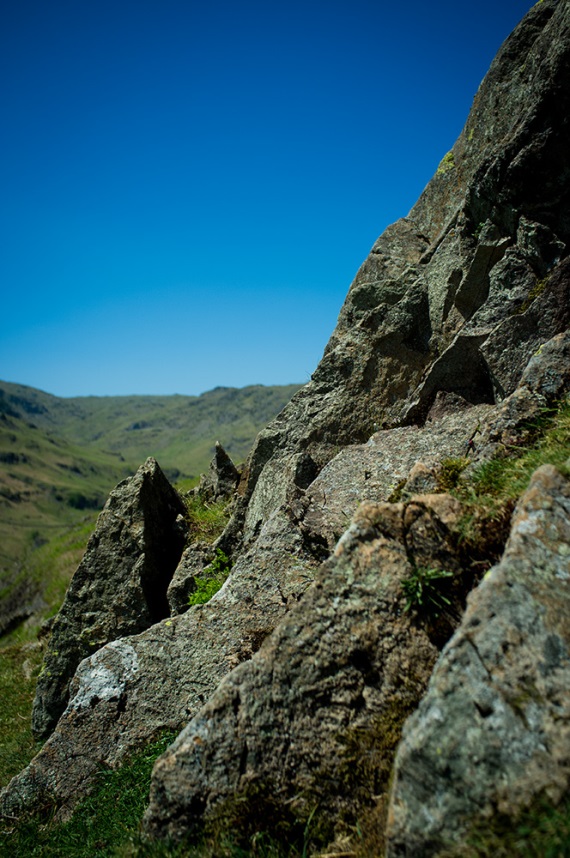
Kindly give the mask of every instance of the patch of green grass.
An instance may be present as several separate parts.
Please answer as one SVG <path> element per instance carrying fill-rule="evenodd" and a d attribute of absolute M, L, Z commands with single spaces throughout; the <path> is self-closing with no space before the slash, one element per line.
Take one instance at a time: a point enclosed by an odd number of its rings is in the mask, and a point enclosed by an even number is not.
<path fill-rule="evenodd" d="M 211 543 L 220 536 L 229 521 L 231 510 L 230 501 L 206 502 L 196 495 L 191 495 L 184 498 L 187 511 L 187 519 L 189 527 L 189 542 L 203 541 Z"/>
<path fill-rule="evenodd" d="M 41 665 L 42 655 L 39 647 L 27 647 L 11 646 L 0 649 L 0 735 L 2 739 L 0 746 L 0 787 L 5 786 L 9 780 L 27 765 L 39 748 L 31 733 L 31 711 L 37 674 Z"/>
<path fill-rule="evenodd" d="M 453 577 L 453 573 L 442 569 L 417 567 L 408 578 L 402 582 L 402 587 L 406 600 L 404 611 L 414 610 L 428 613 L 437 618 L 440 611 L 451 605 L 450 601 L 442 590 L 442 580 Z"/>
<path fill-rule="evenodd" d="M 33 620 L 21 624 L 13 630 L 0 638 L 0 647 L 17 643 L 22 644 L 36 639 L 42 620 L 52 616 L 59 610 L 71 578 L 85 551 L 89 537 L 94 530 L 97 515 L 91 514 L 77 524 L 56 532 L 48 541 L 27 553 L 25 562 L 21 570 L 11 583 L 11 587 L 17 587 L 20 581 L 26 581 L 31 589 L 42 593 L 43 608 L 34 616 Z"/>
<path fill-rule="evenodd" d="M 526 427 L 527 445 L 517 443 L 505 448 L 502 455 L 475 468 L 466 487 L 481 501 L 486 500 L 492 504 L 518 498 L 525 489 L 533 472 L 543 464 L 552 464 L 566 474 L 570 473 L 568 462 L 570 455 L 570 401 L 566 400 L 561 403 L 556 411 L 545 415 L 543 419 Z"/>
<path fill-rule="evenodd" d="M 570 798 L 566 797 L 556 808 L 546 799 L 540 800 L 524 811 L 515 819 L 498 814 L 493 818 L 479 822 L 474 826 L 463 844 L 440 852 L 438 858 L 513 858 L 568 858 L 570 854 Z"/>
<path fill-rule="evenodd" d="M 204 575 L 195 578 L 196 588 L 190 595 L 188 599 L 189 606 L 207 603 L 212 597 L 223 585 L 229 574 L 232 565 L 231 561 L 221 549 L 216 549 L 216 554 L 214 559 L 204 571 Z"/>
<path fill-rule="evenodd" d="M 69 858 L 88 858 L 128 854 L 124 851 L 138 839 L 141 819 L 148 802 L 151 772 L 156 759 L 174 739 L 174 734 L 167 734 L 134 755 L 125 765 L 115 771 L 101 770 L 94 792 L 81 803 L 72 819 L 67 823 L 58 825 L 51 821 L 46 822 L 36 818 L 24 820 L 12 829 L 8 820 L 0 831 L 0 856 L 20 856 L 32 857 L 65 856 Z"/>

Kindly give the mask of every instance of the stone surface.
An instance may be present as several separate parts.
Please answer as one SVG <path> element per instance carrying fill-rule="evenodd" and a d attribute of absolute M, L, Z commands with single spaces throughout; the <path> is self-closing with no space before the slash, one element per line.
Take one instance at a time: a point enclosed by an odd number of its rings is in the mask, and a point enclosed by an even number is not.
<path fill-rule="evenodd" d="M 36 736 L 45 738 L 53 729 L 67 702 L 70 681 L 80 661 L 107 643 L 121 637 L 139 632 L 168 615 L 167 589 L 183 549 L 185 534 L 183 523 L 184 505 L 165 477 L 154 459 L 148 459 L 133 477 L 121 482 L 112 492 L 98 519 L 96 529 L 90 539 L 84 556 L 72 579 L 65 600 L 53 625 L 36 691 L 32 723 Z"/>
<path fill-rule="evenodd" d="M 512 817 L 542 794 L 556 802 L 570 784 L 570 482 L 548 464 L 537 471 L 517 507 L 504 557 L 471 595 L 461 625 L 444 650 L 419 710 L 408 720 L 397 756 L 388 827 L 388 856 L 432 856 L 448 844 L 460 843 L 473 822 L 487 819 L 498 812 Z"/>
<path fill-rule="evenodd" d="M 177 840 L 197 833 L 217 813 L 226 814 L 225 804 L 237 801 L 243 810 L 253 790 L 258 809 L 278 795 L 279 805 L 302 827 L 318 805 L 312 824 L 326 837 L 346 833 L 366 807 L 373 807 L 386 789 L 392 757 L 403 717 L 416 706 L 428 679 L 438 651 L 431 638 L 438 636 L 427 618 L 419 622 L 414 611 L 406 611 L 402 583 L 416 567 L 442 567 L 457 576 L 444 581 L 451 606 L 461 603 L 461 571 L 452 536 L 462 511 L 459 503 L 446 494 L 416 498 L 404 504 L 364 504 L 303 600 L 284 619 L 253 659 L 233 671 L 220 685 L 214 695 L 155 766 L 145 828 L 149 834 Z M 274 836 L 270 814 L 255 820 Z"/>
<path fill-rule="evenodd" d="M 244 499 L 232 524 L 234 537 L 254 540 L 262 522 L 287 499 L 294 487 L 306 488 L 299 479 L 299 458 L 313 461 L 313 479 L 340 447 L 366 441 L 375 430 L 405 423 L 423 422 L 439 390 L 459 394 L 473 404 L 498 401 L 515 390 L 526 363 L 541 343 L 568 328 L 567 254 L 570 241 L 568 117 L 570 113 L 570 12 L 567 1 L 543 0 L 535 5 L 500 50 L 477 93 L 468 120 L 448 159 L 448 169 L 438 171 L 408 216 L 390 226 L 376 242 L 352 284 L 325 353 L 309 384 L 299 391 L 281 414 L 259 435 L 251 455 L 242 489 Z"/>
<path fill-rule="evenodd" d="M 50 738 L 25 770 L 0 793 L 0 814 L 15 817 L 43 806 L 55 810 L 61 820 L 70 814 L 78 801 L 90 791 L 94 777 L 101 765 L 116 767 L 134 750 L 166 730 L 181 730 L 212 693 L 223 676 L 254 653 L 290 607 L 295 604 L 312 581 L 318 563 L 305 546 L 302 536 L 285 513 L 279 511 L 265 524 L 253 549 L 239 558 L 223 588 L 206 604 L 192 607 L 182 615 L 160 621 L 140 634 L 115 640 L 81 662 L 71 685 L 68 705 Z"/>
<path fill-rule="evenodd" d="M 240 478 L 239 472 L 230 457 L 226 452 L 220 442 L 216 442 L 214 456 L 210 464 L 209 472 L 201 478 L 197 493 L 206 500 L 216 500 L 231 498 L 237 488 Z"/>
<path fill-rule="evenodd" d="M 359 503 L 363 501 L 386 501 L 406 490 L 406 481 L 411 478 L 416 479 L 419 471 L 412 472 L 419 464 L 434 473 L 430 487 L 435 488 L 437 484 L 436 469 L 444 459 L 467 457 L 470 453 L 470 441 L 483 420 L 489 417 L 493 409 L 486 405 L 471 407 L 465 402 L 466 407 L 441 416 L 440 420 L 428 421 L 423 427 L 409 426 L 376 432 L 366 444 L 346 447 L 328 463 L 306 491 L 304 524 L 327 538 L 330 551 L 347 526 Z M 429 481 L 423 488 L 429 488 Z"/>

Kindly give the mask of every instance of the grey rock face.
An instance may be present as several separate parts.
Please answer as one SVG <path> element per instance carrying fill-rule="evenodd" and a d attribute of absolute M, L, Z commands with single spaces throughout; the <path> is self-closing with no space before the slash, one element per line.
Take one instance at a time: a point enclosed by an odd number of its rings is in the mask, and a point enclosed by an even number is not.
<path fill-rule="evenodd" d="M 199 495 L 205 499 L 215 500 L 229 498 L 233 495 L 238 485 L 240 477 L 239 472 L 220 442 L 216 442 L 214 456 L 211 462 L 208 475 L 202 477 L 197 491 Z"/>
<path fill-rule="evenodd" d="M 246 543 L 255 537 L 261 523 L 285 500 L 293 487 L 307 488 L 298 472 L 300 457 L 313 461 L 312 481 L 341 446 L 365 442 L 376 429 L 424 421 L 439 390 L 457 394 L 473 403 L 495 403 L 515 390 L 525 365 L 540 345 L 568 327 L 569 298 L 566 259 L 570 242 L 568 143 L 567 117 L 570 113 L 570 10 L 567 2 L 544 0 L 536 4 L 501 48 L 477 94 L 469 118 L 445 165 L 438 171 L 408 216 L 389 227 L 376 243 L 355 278 L 322 359 L 310 382 L 259 436 L 249 462 L 244 504 L 237 513 Z"/>
<path fill-rule="evenodd" d="M 418 623 L 413 612 L 406 612 L 402 582 L 416 566 L 439 566 L 457 574 L 447 591 L 453 605 L 461 590 L 461 575 L 452 535 L 461 511 L 459 503 L 445 494 L 411 500 L 405 504 L 362 504 L 350 528 L 340 541 L 333 559 L 326 563 L 298 606 L 291 610 L 253 659 L 233 671 L 156 765 L 153 775 L 150 807 L 146 816 L 146 831 L 152 835 L 177 839 L 196 833 L 218 813 L 227 814 L 227 804 L 236 800 L 243 810 L 252 791 L 257 803 L 270 805 L 273 797 L 302 828 L 316 805 L 319 811 L 313 823 L 330 837 L 354 823 L 365 807 L 375 807 L 386 787 L 394 748 L 405 713 L 414 708 L 424 689 L 438 651 L 431 640 L 429 621 Z M 258 821 L 258 825 L 271 826 L 269 817 Z"/>
<path fill-rule="evenodd" d="M 330 551 L 347 527 L 359 503 L 366 501 L 386 501 L 411 488 L 405 485 L 413 468 L 420 464 L 432 472 L 431 487 L 437 489 L 437 472 L 441 462 L 447 458 L 466 457 L 470 452 L 470 442 L 482 422 L 491 415 L 493 408 L 487 405 L 471 406 L 465 401 L 465 408 L 441 416 L 440 420 L 428 421 L 423 427 L 409 426 L 375 432 L 366 444 L 348 446 L 328 463 L 307 490 L 305 503 L 307 508 L 303 521 L 314 530 L 327 537 Z"/>
<path fill-rule="evenodd" d="M 182 615 L 161 620 L 140 634 L 115 640 L 81 662 L 70 687 L 69 702 L 52 735 L 28 767 L 0 793 L 0 814 L 15 817 L 41 806 L 56 809 L 61 820 L 71 813 L 77 802 L 91 790 L 94 776 L 102 764 L 117 767 L 131 751 L 156 737 L 163 730 L 181 730 L 213 692 L 218 683 L 229 671 L 252 656 L 290 607 L 295 604 L 312 581 L 317 562 L 305 548 L 303 538 L 284 512 L 278 512 L 265 524 L 253 549 L 239 558 L 223 588 L 206 604 L 193 607 Z"/>
<path fill-rule="evenodd" d="M 397 755 L 388 826 L 388 856 L 432 856 L 448 844 L 461 843 L 471 823 L 502 813 L 512 817 L 542 793 L 557 801 L 570 783 L 570 696 L 570 483 L 550 465 L 538 469 L 517 507 L 504 557 L 471 595 L 462 623 L 442 654 L 422 704 L 405 726 L 403 741 Z"/>
<path fill-rule="evenodd" d="M 184 505 L 165 477 L 154 459 L 148 459 L 135 475 L 119 484 L 112 492 L 98 519 L 96 530 L 90 539 L 84 557 L 74 575 L 61 609 L 53 625 L 36 691 L 32 724 L 36 736 L 45 738 L 53 729 L 67 702 L 70 681 L 80 661 L 108 642 L 143 630 L 169 614 L 166 592 L 184 546 L 185 532 L 183 523 Z"/>

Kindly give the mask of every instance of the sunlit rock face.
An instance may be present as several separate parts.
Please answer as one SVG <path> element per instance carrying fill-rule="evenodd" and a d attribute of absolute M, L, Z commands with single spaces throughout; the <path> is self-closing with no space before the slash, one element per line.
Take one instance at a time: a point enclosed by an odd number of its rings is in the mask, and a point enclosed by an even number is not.
<path fill-rule="evenodd" d="M 462 542 L 462 511 L 443 491 L 449 462 L 470 469 L 521 444 L 532 421 L 567 395 L 570 387 L 570 215 L 570 5 L 567 0 L 540 0 L 504 44 L 475 98 L 465 129 L 410 213 L 385 231 L 356 275 L 323 358 L 312 379 L 260 435 L 241 474 L 229 469 L 223 490 L 235 487 L 235 514 L 214 546 L 186 549 L 167 600 L 167 588 L 184 547 L 173 499 L 165 534 L 155 541 L 173 560 L 159 586 L 161 610 L 142 600 L 135 611 L 138 627 L 112 627 L 96 638 L 90 614 L 122 603 L 128 588 L 115 576 L 112 593 L 86 585 L 84 568 L 67 596 L 70 605 L 79 591 L 91 599 L 75 636 L 91 630 L 94 649 L 73 655 L 62 682 L 42 677 L 41 700 L 53 693 L 58 705 L 36 729 L 55 729 L 34 761 L 0 795 L 1 811 L 13 817 L 51 803 L 62 818 L 92 786 L 98 765 L 116 766 L 165 728 L 183 732 L 155 768 L 145 830 L 154 837 L 192 838 L 237 803 L 250 811 L 239 834 L 250 844 L 259 824 L 303 835 L 310 818 L 318 822 L 311 848 L 320 853 L 364 850 L 353 832 L 366 830 L 368 854 L 428 855 L 448 837 L 435 800 L 461 836 L 472 817 L 488 811 L 482 792 L 500 809 L 512 813 L 539 788 L 554 798 L 566 788 L 567 708 L 566 562 L 568 490 L 564 476 L 543 468 L 517 507 L 508 544 L 509 520 L 484 557 L 486 568 L 503 558 L 465 604 L 466 591 L 478 580 Z M 445 571 L 446 623 L 419 620 L 405 599 L 404 582 L 428 570 Z M 187 609 L 189 580 L 210 563 L 218 546 L 233 560 L 232 570 L 222 589 L 206 604 Z M 117 568 L 136 566 L 142 550 L 135 536 L 132 550 L 113 537 L 118 523 L 111 515 L 97 538 L 117 546 Z M 456 755 L 453 743 L 466 724 L 480 746 Z M 421 794 L 415 758 L 430 769 L 430 796 Z M 397 752 L 403 722 L 418 705 Z M 536 691 L 520 698 L 526 676 Z M 387 790 L 396 754 L 392 799 Z M 539 735 L 549 736 L 546 753 L 539 746 Z M 468 768 L 477 756 L 478 777 Z"/>

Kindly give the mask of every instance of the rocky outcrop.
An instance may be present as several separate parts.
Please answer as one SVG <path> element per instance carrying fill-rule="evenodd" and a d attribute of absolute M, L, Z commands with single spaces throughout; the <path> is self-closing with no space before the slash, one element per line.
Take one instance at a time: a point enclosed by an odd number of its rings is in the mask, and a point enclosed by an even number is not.
<path fill-rule="evenodd" d="M 45 738 L 53 729 L 67 704 L 70 682 L 80 661 L 110 641 L 142 631 L 168 615 L 167 589 L 183 549 L 185 540 L 184 505 L 165 477 L 154 459 L 148 459 L 135 475 L 119 484 L 112 492 L 98 519 L 96 530 L 90 539 L 84 557 L 74 575 L 61 609 L 53 625 L 36 691 L 32 722 L 35 735 Z"/>
<path fill-rule="evenodd" d="M 180 616 L 164 619 L 137 635 L 119 638 L 100 649 L 81 663 L 71 684 L 68 704 L 55 730 L 33 761 L 0 795 L 0 814 L 14 817 L 42 806 L 55 810 L 60 818 L 65 818 L 92 787 L 94 776 L 102 764 L 117 767 L 132 751 L 166 730 L 181 730 L 207 700 L 223 677 L 232 669 L 250 657 L 312 582 L 318 561 L 305 549 L 303 538 L 286 514 L 279 511 L 266 523 L 253 549 L 239 558 L 223 588 L 206 604 L 192 607 Z"/>
<path fill-rule="evenodd" d="M 391 758 L 404 718 L 415 708 L 425 688 L 438 652 L 431 638 L 437 639 L 441 623 L 448 629 L 460 607 L 464 585 L 453 536 L 462 509 L 448 494 L 416 498 L 405 504 L 363 504 L 337 548 L 333 559 L 324 565 L 312 587 L 253 658 L 232 672 L 155 767 L 150 807 L 145 820 L 148 833 L 175 840 L 196 836 L 211 819 L 228 813 L 228 805 L 238 804 L 247 820 L 249 800 L 262 815 L 265 829 L 276 838 L 285 818 L 291 830 L 303 830 L 311 816 L 321 839 L 345 833 L 367 806 L 373 806 L 387 787 Z M 414 612 L 407 610 L 402 584 L 418 568 L 435 566 L 447 570 L 445 591 L 450 613 L 420 624 Z M 235 836 L 243 835 L 235 821 L 231 826 Z M 277 801 L 282 810 L 275 818 Z"/>
<path fill-rule="evenodd" d="M 465 593 L 476 581 L 456 503 L 442 493 L 450 467 L 466 471 L 529 440 L 535 421 L 568 392 L 570 382 L 569 135 L 570 2 L 540 0 L 503 46 L 480 88 L 464 131 L 409 215 L 385 230 L 356 276 L 322 360 L 311 380 L 258 438 L 240 479 L 222 460 L 202 487 L 214 496 L 236 485 L 235 513 L 217 545 L 235 561 L 226 583 L 208 604 L 186 609 L 192 583 L 212 560 L 212 548 L 196 545 L 186 551 L 167 594 L 162 582 L 160 614 L 140 603 L 146 629 L 111 628 L 98 638 L 99 619 L 75 626 L 77 637 L 88 628 L 98 650 L 78 664 L 64 714 L 40 753 L 0 796 L 0 812 L 14 816 L 44 804 L 64 817 L 90 788 L 98 765 L 118 766 L 132 750 L 166 728 L 184 731 L 155 768 L 146 832 L 178 839 L 204 829 L 221 816 L 245 843 L 256 823 L 273 832 L 306 832 L 314 821 L 313 847 L 341 840 L 356 823 L 366 828 L 370 854 L 381 854 L 390 769 L 404 718 L 417 706 L 441 647 L 460 622 Z M 549 470 L 540 472 L 519 508 L 505 558 L 474 594 L 462 625 L 446 648 L 424 702 L 407 729 L 398 761 L 388 829 L 391 854 L 431 854 L 448 836 L 438 806 L 462 835 L 471 820 L 499 809 L 514 810 L 537 793 L 530 780 L 557 796 L 568 780 L 560 743 L 567 741 L 565 699 L 567 630 L 556 610 L 565 603 L 568 492 L 563 478 Z M 113 611 L 121 585 L 115 576 L 112 595 L 84 567 L 56 624 L 63 624 L 79 594 Z M 439 582 L 430 614 L 405 582 L 434 574 Z M 121 561 L 136 567 L 141 546 L 134 537 L 121 548 Z M 455 710 L 475 732 L 458 753 Z M 505 530 L 479 567 L 484 571 L 504 548 Z M 486 798 L 478 775 L 470 778 L 469 760 L 479 760 L 489 788 Z M 428 790 L 437 806 L 424 824 L 419 809 Z M 58 701 L 74 667 L 53 683 Z M 434 769 L 422 779 L 414 768 L 416 757 Z M 510 756 L 493 742 L 509 730 Z M 108 513 L 109 542 L 120 522 Z M 553 752 L 545 755 L 539 743 L 546 736 Z M 40 686 L 49 694 L 49 665 Z M 564 729 L 558 738 L 552 726 L 557 716 Z M 495 776 L 504 764 L 507 781 Z M 523 686 L 527 668 L 533 688 Z"/>
<path fill-rule="evenodd" d="M 557 801 L 570 785 L 570 702 L 567 691 L 570 681 L 570 482 L 549 465 L 538 469 L 517 507 L 504 557 L 472 594 L 460 627 L 445 649 L 421 705 L 407 723 L 396 761 L 388 825 L 388 856 L 431 856 L 448 846 L 461 843 L 474 823 L 491 819 L 497 812 L 512 818 L 541 795 Z"/>
<path fill-rule="evenodd" d="M 375 244 L 351 286 L 336 327 L 313 378 L 258 437 L 249 462 L 244 490 L 246 501 L 237 513 L 246 542 L 255 537 L 261 522 L 286 499 L 293 486 L 305 489 L 339 447 L 368 440 L 374 429 L 423 422 L 439 389 L 456 393 L 472 403 L 494 403 L 513 391 L 528 360 L 542 343 L 568 327 L 568 272 L 570 165 L 568 151 L 570 12 L 567 2 L 544 0 L 536 4 L 502 47 L 480 87 L 463 132 L 408 216 L 389 227 Z"/>
<path fill-rule="evenodd" d="M 238 485 L 240 478 L 240 474 L 230 457 L 219 442 L 216 442 L 214 456 L 210 464 L 209 473 L 201 478 L 197 493 L 206 500 L 215 500 L 232 497 Z"/>

